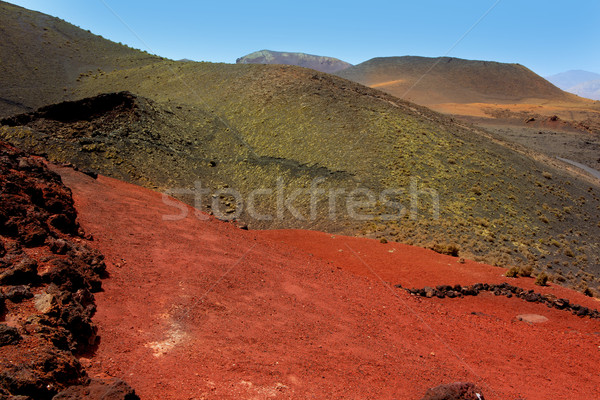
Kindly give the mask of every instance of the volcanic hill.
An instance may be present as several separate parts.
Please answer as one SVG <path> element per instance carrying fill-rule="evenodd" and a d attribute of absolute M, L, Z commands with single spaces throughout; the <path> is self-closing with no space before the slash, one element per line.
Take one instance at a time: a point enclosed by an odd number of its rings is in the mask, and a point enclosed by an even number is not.
<path fill-rule="evenodd" d="M 522 65 L 486 61 L 468 60 L 450 57 L 427 58 L 429 57 L 403 56 L 404 57 L 383 57 L 375 58 L 336 73 L 336 75 L 382 90 L 395 96 L 421 104 L 446 113 L 471 116 L 498 117 L 502 114 L 522 118 L 528 114 L 558 115 L 567 119 L 578 121 L 600 116 L 600 106 L 594 102 L 563 91 Z"/>
<path fill-rule="evenodd" d="M 508 64 L 496 62 L 469 60 L 450 57 L 431 58 L 411 56 L 374 58 L 338 73 L 336 75 L 373 87 L 379 88 L 400 98 L 404 98 L 422 104 L 491 102 L 502 103 L 523 102 L 529 99 L 548 100 L 571 100 L 573 96 L 559 89 L 520 64 Z"/>
<path fill-rule="evenodd" d="M 600 245 L 596 239 L 600 233 L 596 216 L 600 202 L 597 183 L 565 170 L 563 164 L 491 138 L 487 132 L 376 90 L 338 77 L 294 66 L 241 64 L 237 65 L 164 61 L 130 49 L 131 67 L 89 74 L 69 82 L 68 97 L 79 100 L 45 106 L 37 111 L 4 119 L 0 131 L 1 137 L 33 153 L 46 155 L 52 161 L 67 163 L 175 195 L 194 205 L 190 190 L 199 184 L 215 196 L 197 206 L 226 218 L 234 217 L 251 228 L 304 228 L 363 235 L 431 247 L 438 251 L 504 266 L 529 265 L 554 275 L 556 280 L 596 287 L 600 269 Z M 378 196 L 388 189 L 397 189 L 390 197 L 362 207 L 357 218 L 349 218 L 348 195 L 334 198 L 334 216 L 330 192 L 341 189 L 347 194 L 356 189 L 370 190 Z M 16 22 L 3 46 L 19 37 L 35 37 L 33 26 Z M 278 211 L 277 193 L 287 195 L 298 212 Z M 247 201 L 254 189 L 267 190 L 255 197 L 257 213 L 267 218 L 252 218 Z M 14 21 L 31 18 L 26 11 L 2 5 Z M 40 57 L 35 54 L 22 51 L 22 58 L 33 64 Z M 310 189 L 318 189 L 316 208 L 311 208 Z M 232 189 L 240 193 L 245 201 L 240 203 L 229 195 Z M 35 102 L 54 102 L 53 96 L 40 96 Z M 18 79 L 11 87 L 25 85 Z"/>
<path fill-rule="evenodd" d="M 0 65 L 0 116 L 5 116 L 19 112 L 29 111 L 41 106 L 71 98 L 71 90 L 80 77 L 134 66 L 160 60 L 160 58 L 107 40 L 57 18 L 0 1 L 0 34 L 2 38 L 1 50 L 2 58 Z"/>

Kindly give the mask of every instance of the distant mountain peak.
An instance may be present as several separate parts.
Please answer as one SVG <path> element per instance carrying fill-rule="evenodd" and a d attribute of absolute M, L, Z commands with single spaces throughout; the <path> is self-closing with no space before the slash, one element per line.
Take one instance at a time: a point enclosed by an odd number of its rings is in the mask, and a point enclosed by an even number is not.
<path fill-rule="evenodd" d="M 600 74 L 588 71 L 580 70 L 571 70 L 546 77 L 546 79 L 561 89 L 578 95 L 584 97 L 595 100 L 600 100 Z"/>
<path fill-rule="evenodd" d="M 249 54 L 236 60 L 236 64 L 275 64 L 294 65 L 302 67 L 309 68 L 322 72 L 329 73 L 337 72 L 343 70 L 352 66 L 352 64 L 343 61 L 336 58 L 309 54 L 298 52 L 282 52 L 267 50 L 261 50 Z"/>

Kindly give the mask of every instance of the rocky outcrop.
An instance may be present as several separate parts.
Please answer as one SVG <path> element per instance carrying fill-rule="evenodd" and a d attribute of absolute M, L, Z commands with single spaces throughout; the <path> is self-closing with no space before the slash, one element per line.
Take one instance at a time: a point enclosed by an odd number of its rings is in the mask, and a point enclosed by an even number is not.
<path fill-rule="evenodd" d="M 70 398 L 58 394 L 74 386 L 84 388 L 100 384 L 90 380 L 77 357 L 92 352 L 97 342 L 97 330 L 91 319 L 96 309 L 93 293 L 101 289 L 101 280 L 106 272 L 102 254 L 88 246 L 87 241 L 92 238 L 86 235 L 77 222 L 77 214 L 70 190 L 64 186 L 59 176 L 49 170 L 41 160 L 27 155 L 0 141 L 0 320 L 5 322 L 0 323 L 0 399 L 9 398 L 34 399 Z M 138 397 L 129 387 L 110 399 L 134 399 Z M 109 381 L 106 393 L 80 398 L 99 399 L 109 392 Z"/>

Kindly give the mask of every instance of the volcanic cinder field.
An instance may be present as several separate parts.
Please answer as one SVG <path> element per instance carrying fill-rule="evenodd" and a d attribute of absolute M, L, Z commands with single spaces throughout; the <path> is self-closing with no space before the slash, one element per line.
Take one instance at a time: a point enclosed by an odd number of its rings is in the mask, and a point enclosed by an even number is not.
<path fill-rule="evenodd" d="M 456 258 L 401 244 L 308 231 L 268 231 L 248 232 L 190 211 L 188 218 L 175 222 L 161 219 L 173 212 L 156 193 L 103 176 L 96 180 L 63 167 L 57 171 L 72 190 L 83 228 L 95 235 L 94 245 L 107 256 L 109 277 L 104 283 L 104 292 L 96 295 L 98 311 L 95 317 L 102 340 L 88 370 L 90 374 L 106 374 L 127 380 L 142 398 L 419 398 L 428 388 L 452 381 L 473 381 L 484 389 L 488 398 L 567 398 L 575 394 L 600 396 L 595 366 L 600 360 L 600 322 L 520 299 L 499 297 L 487 292 L 475 297 L 432 299 L 412 296 L 393 285 L 409 287 L 503 282 L 597 308 L 600 303 L 583 295 L 554 285 L 542 289 L 529 278 L 506 279 L 503 269 L 468 261 L 459 264 Z M 548 322 L 530 323 L 519 320 L 518 315 L 541 314 Z"/>
<path fill-rule="evenodd" d="M 600 122 L 600 103 L 563 91 L 523 65 L 445 57 L 379 57 L 354 65 L 331 56 L 264 50 L 240 56 L 235 64 L 171 60 L 118 44 L 55 17 L 0 2 L 0 400 L 359 399 L 470 400 L 600 399 Z"/>

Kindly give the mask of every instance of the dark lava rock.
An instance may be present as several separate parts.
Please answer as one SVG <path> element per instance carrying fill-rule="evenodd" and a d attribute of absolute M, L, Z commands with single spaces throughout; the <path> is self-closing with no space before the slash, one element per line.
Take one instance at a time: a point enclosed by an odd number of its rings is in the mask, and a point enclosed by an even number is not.
<path fill-rule="evenodd" d="M 442 299 L 446 297 L 453 298 L 467 296 L 477 296 L 480 292 L 487 291 L 491 292 L 496 296 L 504 296 L 508 298 L 515 296 L 526 301 L 544 304 L 549 308 L 556 307 L 554 308 L 570 311 L 575 315 L 581 317 L 600 318 L 600 312 L 575 304 L 570 304 L 568 300 L 564 299 L 557 299 L 555 295 L 537 293 L 532 289 L 526 290 L 509 284 L 505 282 L 500 284 L 494 284 L 478 283 L 472 286 L 465 286 L 457 285 L 453 286 L 447 285 L 439 285 L 434 288 L 430 287 L 425 287 L 422 289 L 405 289 L 411 294 L 429 298 L 436 297 Z M 397 287 L 402 287 L 398 284 Z"/>
<path fill-rule="evenodd" d="M 58 392 L 69 386 L 83 384 L 88 380 L 81 366 L 70 353 L 42 345 L 34 351 L 29 352 L 27 362 L 12 362 L 1 360 L 0 365 L 0 386 L 13 395 L 29 396 L 37 400 L 50 399 Z"/>
<path fill-rule="evenodd" d="M 48 218 L 48 224 L 51 226 L 64 233 L 75 233 L 77 227 L 74 221 L 65 214 L 54 214 Z"/>
<path fill-rule="evenodd" d="M 5 324 L 0 324 L 0 347 L 17 343 L 21 340 L 21 336 L 16 328 L 9 326 Z"/>
<path fill-rule="evenodd" d="M 424 397 L 420 400 L 485 400 L 481 390 L 476 387 L 473 383 L 463 382 L 457 382 L 455 383 L 441 385 L 434 388 L 428 389 Z"/>
<path fill-rule="evenodd" d="M 589 309 L 585 307 L 581 307 L 574 313 L 578 316 L 582 317 L 588 315 L 590 310 Z"/>
<path fill-rule="evenodd" d="M 0 390 L 0 400 L 35 400 L 28 396 L 15 395 L 11 395 L 8 391 L 1 389 Z"/>
<path fill-rule="evenodd" d="M 0 275 L 0 285 L 10 285 L 29 284 L 34 283 L 37 279 L 37 264 L 33 259 L 26 258 L 7 270 L 3 271 Z"/>
<path fill-rule="evenodd" d="M 540 301 L 540 297 L 538 294 L 534 293 L 526 293 L 523 298 L 528 302 L 536 302 Z"/>
<path fill-rule="evenodd" d="M 87 236 L 77 222 L 77 215 L 70 190 L 63 184 L 60 176 L 48 169 L 42 160 L 28 155 L 0 141 L 0 318 L 15 321 L 15 327 L 0 323 L 0 400 L 50 400 L 59 393 L 64 394 L 69 387 L 74 387 L 71 394 L 60 398 L 117 399 L 138 399 L 133 390 L 121 381 L 109 382 L 91 381 L 75 355 L 92 351 L 97 343 L 97 329 L 93 324 L 92 317 L 96 309 L 93 293 L 101 290 L 101 278 L 106 277 L 106 267 L 102 253 L 88 247 L 81 239 Z M 72 112 L 59 113 L 62 117 L 71 118 Z M 32 297 L 32 301 L 19 303 Z"/>
<path fill-rule="evenodd" d="M 65 255 L 70 249 L 70 247 L 66 241 L 62 239 L 54 239 L 50 241 L 50 250 L 55 254 Z"/>
<path fill-rule="evenodd" d="M 48 231 L 42 227 L 38 225 L 34 224 L 30 224 L 19 227 L 20 241 L 27 247 L 37 247 L 42 245 L 48 236 Z"/>
<path fill-rule="evenodd" d="M 33 297 L 33 294 L 28 286 L 19 285 L 11 287 L 7 291 L 5 295 L 8 299 L 15 303 L 19 303 L 26 299 L 29 299 Z"/>
<path fill-rule="evenodd" d="M 71 289 L 88 286 L 84 276 L 80 270 L 67 261 L 60 259 L 54 259 L 50 266 L 41 276 L 44 283 L 52 283 L 66 290 L 74 291 Z"/>
<path fill-rule="evenodd" d="M 52 400 L 140 400 L 133 389 L 123 381 L 118 379 L 113 379 L 105 381 L 93 379 L 88 385 L 72 386 L 54 396 Z"/>

